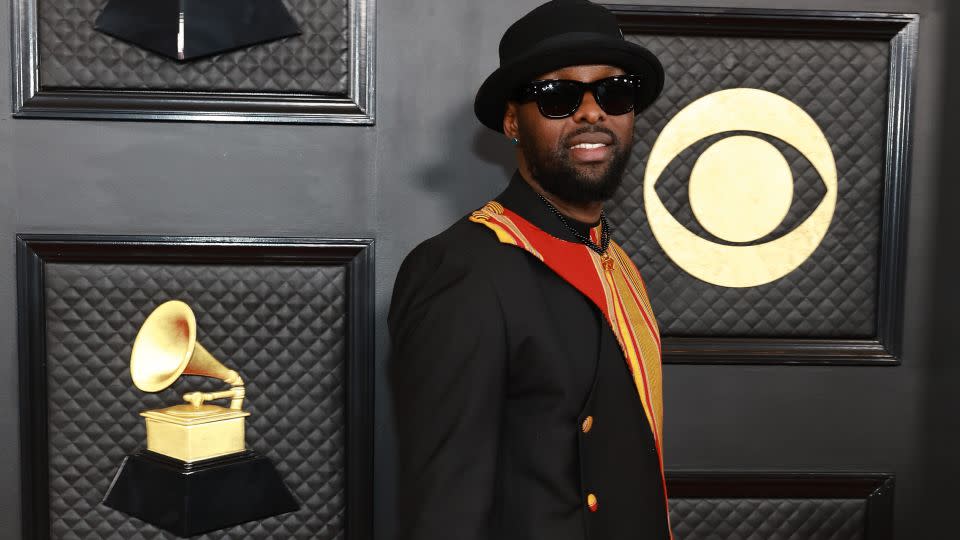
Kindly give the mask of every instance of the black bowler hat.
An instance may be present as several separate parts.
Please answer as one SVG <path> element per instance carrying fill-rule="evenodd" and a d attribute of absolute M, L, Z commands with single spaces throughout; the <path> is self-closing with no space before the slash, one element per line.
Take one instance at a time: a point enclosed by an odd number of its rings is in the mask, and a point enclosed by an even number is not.
<path fill-rule="evenodd" d="M 474 106 L 475 114 L 483 125 L 502 133 L 502 123 L 507 101 L 518 87 L 547 72 L 573 65 L 602 64 L 617 66 L 629 73 L 641 76 L 640 93 L 637 112 L 648 106 L 659 94 L 663 87 L 664 75 L 662 66 L 656 57 L 644 47 L 625 40 L 614 15 L 604 7 L 585 0 L 552 0 L 534 9 L 509 27 L 501 40 L 499 48 L 500 67 L 487 78 L 478 91 Z"/>

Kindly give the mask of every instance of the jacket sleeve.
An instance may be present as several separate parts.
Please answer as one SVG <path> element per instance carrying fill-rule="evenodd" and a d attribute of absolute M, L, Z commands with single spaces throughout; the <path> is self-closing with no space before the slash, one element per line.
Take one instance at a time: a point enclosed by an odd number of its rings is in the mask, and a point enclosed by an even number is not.
<path fill-rule="evenodd" d="M 503 316 L 495 291 L 483 272 L 454 253 L 426 244 L 417 248 L 405 261 L 398 275 L 388 319 L 393 348 L 390 373 L 397 430 L 398 460 L 398 515 L 400 540 L 491 540 L 495 524 L 495 493 L 501 420 L 505 395 L 506 345 Z"/>

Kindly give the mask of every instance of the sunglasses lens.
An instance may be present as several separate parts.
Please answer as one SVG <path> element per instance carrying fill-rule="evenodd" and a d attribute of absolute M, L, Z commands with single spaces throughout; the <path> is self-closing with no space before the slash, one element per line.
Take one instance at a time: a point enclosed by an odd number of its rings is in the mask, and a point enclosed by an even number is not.
<path fill-rule="evenodd" d="M 565 81 L 552 81 L 542 87 L 538 93 L 536 98 L 539 109 L 544 116 L 552 118 L 560 118 L 568 116 L 575 112 L 579 105 L 582 94 L 582 90 L 578 85 L 569 83 Z"/>
<path fill-rule="evenodd" d="M 636 92 L 635 87 L 632 81 L 624 78 L 615 77 L 606 80 L 597 85 L 597 100 L 599 105 L 603 108 L 606 113 L 613 115 L 620 115 L 631 111 L 634 107 L 636 99 Z"/>

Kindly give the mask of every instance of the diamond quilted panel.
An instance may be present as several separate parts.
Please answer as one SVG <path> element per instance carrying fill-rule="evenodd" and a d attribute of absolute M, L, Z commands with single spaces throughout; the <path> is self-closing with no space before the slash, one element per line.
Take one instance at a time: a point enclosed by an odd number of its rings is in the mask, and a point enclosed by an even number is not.
<path fill-rule="evenodd" d="M 638 117 L 634 154 L 623 183 L 609 211 L 615 238 L 632 255 L 646 281 L 664 334 L 674 336 L 826 337 L 870 338 L 875 337 L 888 80 L 889 43 L 880 41 L 739 38 L 735 37 L 632 35 L 627 39 L 644 44 L 662 60 L 666 70 L 665 91 L 653 106 Z M 839 199 L 831 227 L 819 248 L 805 263 L 785 277 L 765 285 L 748 288 L 726 288 L 703 282 L 686 273 L 668 258 L 651 233 L 643 208 L 642 184 L 646 158 L 659 133 L 670 118 L 694 100 L 715 91 L 739 87 L 762 88 L 792 100 L 813 117 L 831 143 L 838 169 Z M 696 145 L 679 155 L 658 180 L 657 192 L 669 210 L 695 234 L 714 240 L 694 219 L 687 197 L 687 184 L 693 163 L 711 142 L 735 133 L 730 131 Z M 766 240 L 782 235 L 801 223 L 820 202 L 825 188 L 813 166 L 794 149 L 770 137 L 763 137 L 783 151 L 795 176 L 795 197 L 786 220 Z"/>
<path fill-rule="evenodd" d="M 862 500 L 848 499 L 691 499 L 671 499 L 670 517 L 676 540 L 862 540 L 866 538 L 865 531 L 866 502 Z"/>
<path fill-rule="evenodd" d="M 176 297 L 192 305 L 198 317 L 198 339 L 221 361 L 240 372 L 247 385 L 247 446 L 272 459 L 288 487 L 302 503 L 300 511 L 206 535 L 210 538 L 344 538 L 345 514 L 345 272 L 341 266 L 250 266 L 51 264 L 46 269 L 49 436 L 50 516 L 51 538 L 120 538 L 127 540 L 175 538 L 170 534 L 99 504 L 124 456 L 146 445 L 141 410 L 176 404 L 184 391 L 222 389 L 223 385 L 207 378 L 187 377 L 161 393 L 146 394 L 134 388 L 129 373 L 129 354 L 135 334 L 150 311 L 161 302 Z"/>
<path fill-rule="evenodd" d="M 93 24 L 108 0 L 37 0 L 37 13 L 40 87 L 44 89 L 59 88 L 263 92 L 347 95 L 349 64 L 349 32 L 347 0 L 284 0 L 285 5 L 302 31 L 301 35 L 185 63 L 179 63 L 128 44 L 94 30 Z"/>

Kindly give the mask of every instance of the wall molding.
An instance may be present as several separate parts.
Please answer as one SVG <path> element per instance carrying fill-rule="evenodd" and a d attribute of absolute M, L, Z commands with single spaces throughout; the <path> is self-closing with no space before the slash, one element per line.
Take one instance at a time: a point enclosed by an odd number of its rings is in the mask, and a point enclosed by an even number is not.
<path fill-rule="evenodd" d="M 47 344 L 46 337 L 45 266 L 58 263 L 149 264 L 320 265 L 343 266 L 346 283 L 345 355 L 346 385 L 346 498 L 345 527 L 348 540 L 368 540 L 372 538 L 373 462 L 374 242 L 368 239 L 149 236 L 35 235 L 17 235 L 17 287 L 18 299 L 22 534 L 25 539 L 45 540 L 50 537 L 49 473 Z"/>
<path fill-rule="evenodd" d="M 43 88 L 39 79 L 39 48 L 37 0 L 13 0 L 12 5 L 12 43 L 13 117 L 18 118 L 101 119 L 112 120 L 245 122 L 254 123 L 374 125 L 375 121 L 376 0 L 347 0 L 349 48 L 349 66 L 346 96 L 311 94 L 291 94 L 252 92 L 190 92 L 174 90 L 76 89 Z"/>
<path fill-rule="evenodd" d="M 893 540 L 895 476 L 889 473 L 780 472 L 690 471 L 669 471 L 665 472 L 670 499 L 696 499 L 703 498 L 726 499 L 863 499 L 866 505 L 864 528 L 865 540 Z"/>
<path fill-rule="evenodd" d="M 868 339 L 833 339 L 663 336 L 664 362 L 678 364 L 763 364 L 896 366 L 901 360 L 906 252 L 913 99 L 919 26 L 919 15 L 895 13 L 726 8 L 657 7 L 634 5 L 606 5 L 616 16 L 625 34 L 651 34 L 754 37 L 776 39 L 801 38 L 887 41 L 890 47 L 888 104 L 885 148 L 881 244 L 877 296 L 876 335 Z"/>

